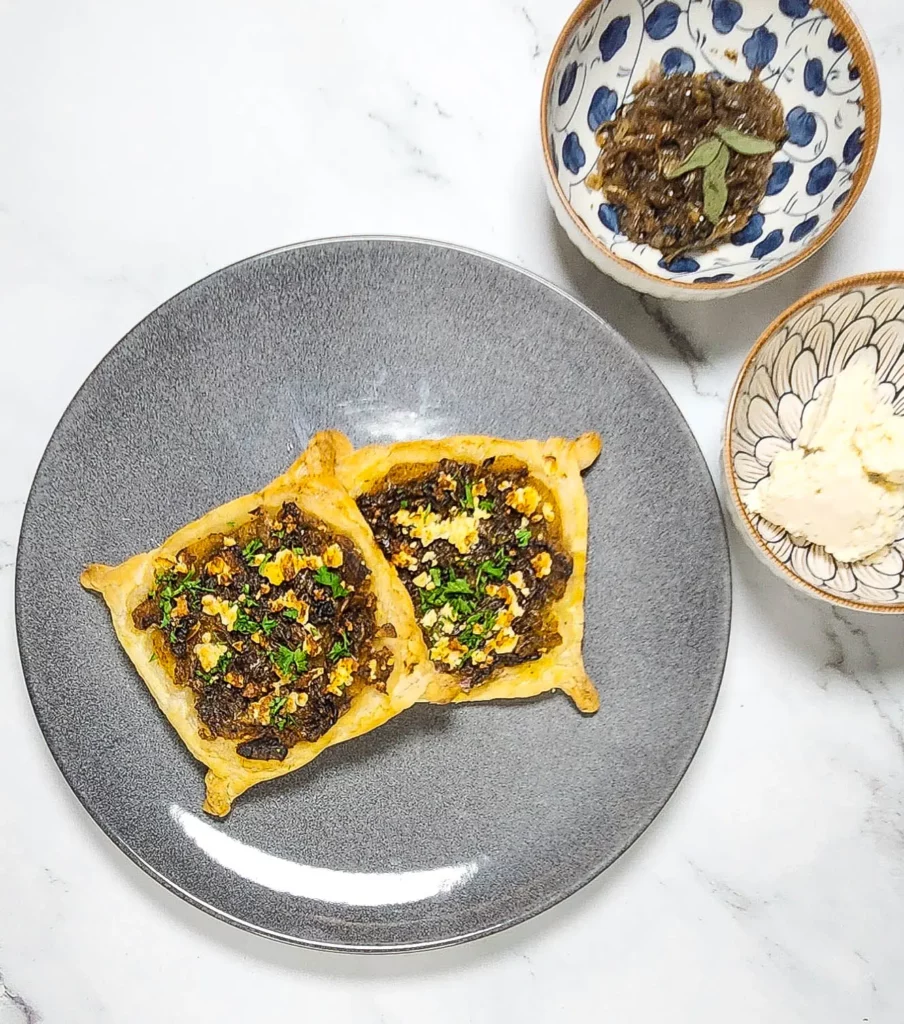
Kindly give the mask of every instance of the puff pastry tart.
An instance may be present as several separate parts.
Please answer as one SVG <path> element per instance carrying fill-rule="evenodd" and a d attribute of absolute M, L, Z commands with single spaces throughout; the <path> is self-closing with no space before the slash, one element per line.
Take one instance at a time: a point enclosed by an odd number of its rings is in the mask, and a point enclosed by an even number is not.
<path fill-rule="evenodd" d="M 405 588 L 428 651 L 430 676 L 424 699 L 437 703 L 528 697 L 556 688 L 564 690 L 584 713 L 598 710 L 599 697 L 584 668 L 582 656 L 585 575 L 588 534 L 588 505 L 581 474 L 601 452 L 600 435 L 591 432 L 576 439 L 511 441 L 471 435 L 355 449 L 344 435 L 330 431 L 316 435 L 294 469 L 299 478 L 334 465 L 336 476 L 354 497 L 379 546 Z"/>
<path fill-rule="evenodd" d="M 332 477 L 284 475 L 260 492 L 233 500 L 177 531 L 153 551 L 135 556 L 117 567 L 90 564 L 81 576 L 84 587 L 101 592 L 110 610 L 118 637 L 163 712 L 193 755 L 207 766 L 205 811 L 225 816 L 235 798 L 251 786 L 301 768 L 329 746 L 356 737 L 382 724 L 421 698 L 426 682 L 418 667 L 426 664 L 427 651 L 405 590 L 382 556 L 354 502 Z"/>

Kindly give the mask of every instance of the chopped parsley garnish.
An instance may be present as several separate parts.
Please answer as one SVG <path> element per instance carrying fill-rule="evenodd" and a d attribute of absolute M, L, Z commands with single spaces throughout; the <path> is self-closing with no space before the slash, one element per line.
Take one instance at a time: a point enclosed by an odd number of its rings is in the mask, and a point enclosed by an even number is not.
<path fill-rule="evenodd" d="M 254 620 L 250 618 L 242 608 L 239 608 L 233 629 L 237 632 L 248 634 L 256 633 L 259 628 L 259 624 Z"/>
<path fill-rule="evenodd" d="M 504 576 L 511 561 L 511 559 L 501 547 L 497 552 L 493 559 L 484 561 L 479 568 L 482 573 L 494 579 L 502 579 Z"/>
<path fill-rule="evenodd" d="M 300 648 L 295 650 L 280 644 L 276 649 L 269 652 L 270 658 L 284 676 L 298 675 L 306 671 L 308 666 L 308 658 L 306 652 Z"/>
<path fill-rule="evenodd" d="M 262 621 L 260 625 L 263 632 L 266 637 L 269 637 L 278 624 L 277 620 L 274 619 L 267 616 Z"/>
<path fill-rule="evenodd" d="M 476 608 L 475 591 L 467 579 L 456 576 L 453 568 L 446 569 L 432 568 L 429 574 L 434 585 L 432 589 L 421 588 L 418 593 L 423 609 L 440 608 L 448 603 L 458 615 L 466 616 L 472 614 Z"/>
<path fill-rule="evenodd" d="M 468 482 L 464 484 L 464 492 L 461 504 L 465 510 L 474 511 L 479 509 L 485 511 L 492 511 L 496 505 L 491 498 L 479 498 L 474 492 L 472 483 Z"/>
<path fill-rule="evenodd" d="M 280 730 L 284 729 L 288 720 L 288 716 L 280 714 L 287 702 L 288 696 L 275 696 L 271 701 L 269 707 L 269 713 L 270 723 Z"/>
<path fill-rule="evenodd" d="M 454 578 L 445 584 L 444 589 L 446 594 L 469 594 L 473 593 L 471 586 L 464 578 Z"/>
<path fill-rule="evenodd" d="M 161 573 L 156 577 L 155 596 L 162 611 L 161 628 L 166 629 L 170 626 L 176 599 L 183 594 L 198 609 L 201 594 L 213 592 L 213 585 L 203 583 L 195 574 L 193 569 L 184 575 L 179 574 L 172 570 Z"/>
<path fill-rule="evenodd" d="M 298 610 L 294 608 L 285 608 L 282 613 L 285 618 L 293 621 L 297 621 L 298 617 Z"/>
<path fill-rule="evenodd" d="M 480 646 L 486 639 L 496 621 L 496 612 L 491 609 L 486 609 L 474 613 L 467 618 L 461 631 L 458 636 L 458 640 L 469 650 L 473 650 Z"/>
<path fill-rule="evenodd" d="M 340 577 L 337 573 L 331 571 L 325 566 L 320 566 L 316 572 L 314 578 L 317 583 L 330 589 L 334 598 L 340 598 L 347 595 L 349 591 L 344 585 Z"/>
<path fill-rule="evenodd" d="M 156 652 L 154 653 L 153 653 L 149 659 L 149 663 L 153 663 L 157 660 L 157 656 Z"/>
<path fill-rule="evenodd" d="M 210 684 L 217 675 L 225 673 L 234 656 L 233 651 L 227 650 L 220 657 L 216 665 L 210 671 L 206 672 L 196 669 L 195 673 L 196 677 L 201 679 L 206 684 Z"/>
<path fill-rule="evenodd" d="M 500 548 L 492 559 L 486 560 L 480 564 L 477 574 L 476 587 L 478 593 L 482 593 L 481 585 L 485 577 L 495 580 L 500 580 L 504 577 L 511 562 L 511 558 L 506 554 L 503 548 Z"/>
<path fill-rule="evenodd" d="M 246 562 L 250 562 L 253 557 L 263 549 L 263 542 L 257 538 L 253 538 L 242 550 L 242 557 Z"/>
<path fill-rule="evenodd" d="M 407 499 L 403 499 L 400 503 L 400 507 L 404 509 L 408 509 L 409 505 L 409 503 Z"/>
<path fill-rule="evenodd" d="M 351 656 L 350 641 L 346 631 L 342 630 L 340 634 L 341 639 L 334 643 L 327 656 L 329 661 L 336 662 L 343 658 Z"/>
<path fill-rule="evenodd" d="M 458 636 L 459 641 L 469 650 L 473 651 L 486 640 L 496 620 L 497 612 L 491 608 L 478 609 L 479 595 L 466 579 L 455 576 L 454 569 L 441 570 L 436 568 L 430 572 L 435 585 L 433 590 L 422 589 L 418 591 L 423 611 L 430 608 L 441 608 L 447 605 L 452 609 L 457 621 L 462 622 Z M 500 567 L 489 560 L 486 564 L 495 571 Z"/>
<path fill-rule="evenodd" d="M 531 531 L 527 528 L 516 530 L 515 539 L 519 547 L 527 547 L 531 540 Z"/>

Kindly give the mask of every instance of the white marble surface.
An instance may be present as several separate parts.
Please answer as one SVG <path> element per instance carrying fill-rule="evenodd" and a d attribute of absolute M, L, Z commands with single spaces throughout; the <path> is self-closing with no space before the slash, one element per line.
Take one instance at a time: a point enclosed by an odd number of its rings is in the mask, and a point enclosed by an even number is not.
<path fill-rule="evenodd" d="M 402 957 L 364 958 L 311 953 L 245 935 L 187 906 L 143 875 L 100 833 L 65 786 L 42 740 L 25 695 L 12 624 L 14 547 L 30 479 L 55 422 L 90 369 L 130 326 L 169 295 L 208 272 L 243 256 L 296 240 L 348 233 L 388 232 L 447 239 L 508 258 L 565 285 L 621 327 L 654 365 L 688 418 L 714 469 L 725 400 L 742 355 L 769 319 L 803 291 L 844 274 L 900 265 L 904 214 L 899 184 L 904 153 L 904 14 L 896 0 L 856 0 L 856 10 L 876 48 L 886 103 L 883 139 L 868 192 L 832 244 L 800 270 L 748 296 L 704 306 L 662 305 L 609 284 L 575 256 L 553 223 L 541 189 L 536 99 L 546 57 L 573 0 L 458 0 L 453 5 L 389 0 L 353 4 L 308 0 L 0 0 L 0 347 L 0 748 L 5 768 L 0 800 L 0 1024 L 259 1020 L 274 1013 L 323 1022 L 645 1021 L 792 1024 L 900 1024 L 904 1011 L 904 654 L 900 622 L 838 614 L 784 588 L 733 539 L 735 585 L 734 633 L 723 691 L 703 746 L 680 790 L 651 829 L 616 866 L 565 904 L 514 930 L 465 947 Z"/>

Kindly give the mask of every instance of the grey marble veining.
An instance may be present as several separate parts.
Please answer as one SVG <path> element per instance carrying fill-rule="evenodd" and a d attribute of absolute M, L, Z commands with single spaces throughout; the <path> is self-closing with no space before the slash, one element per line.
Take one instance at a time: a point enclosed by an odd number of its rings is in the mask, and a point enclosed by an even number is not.
<path fill-rule="evenodd" d="M 0 974 L 0 1024 L 40 1024 L 41 1019 L 33 1008 L 20 996 L 8 988 L 4 982 L 2 974 Z"/>

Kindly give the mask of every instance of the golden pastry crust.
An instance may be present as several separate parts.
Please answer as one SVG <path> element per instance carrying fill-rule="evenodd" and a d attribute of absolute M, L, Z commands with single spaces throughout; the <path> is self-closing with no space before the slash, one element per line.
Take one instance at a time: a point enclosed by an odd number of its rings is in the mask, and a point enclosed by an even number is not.
<path fill-rule="evenodd" d="M 384 560 L 354 502 L 335 480 L 326 475 L 300 477 L 288 471 L 261 491 L 228 502 L 178 530 L 153 551 L 134 556 L 118 566 L 88 565 L 81 576 L 82 586 L 102 594 L 110 610 L 118 638 L 164 714 L 194 756 L 207 766 L 205 811 L 218 817 L 228 813 L 235 798 L 255 784 L 290 773 L 311 761 L 326 748 L 355 737 L 381 725 L 419 699 L 427 682 L 421 667 L 428 655 L 406 591 Z M 173 560 L 181 549 L 215 533 L 228 533 L 247 523 L 258 508 L 277 510 L 287 501 L 295 502 L 301 511 L 322 522 L 327 529 L 352 541 L 370 572 L 379 622 L 393 623 L 397 637 L 380 639 L 395 659 L 385 693 L 366 685 L 336 722 L 317 742 L 297 742 L 282 761 L 249 760 L 237 754 L 235 742 L 222 738 L 206 739 L 201 736 L 193 692 L 186 686 L 177 685 L 158 659 L 154 659 L 153 629 L 140 630 L 133 624 L 132 613 L 154 587 L 156 565 L 163 559 Z M 321 463 L 324 474 L 330 466 Z"/>
<path fill-rule="evenodd" d="M 354 498 L 378 486 L 396 466 L 408 464 L 433 464 L 445 459 L 478 464 L 491 457 L 513 458 L 524 464 L 532 477 L 553 493 L 561 515 L 563 544 L 574 565 L 563 596 L 551 606 L 563 642 L 536 660 L 498 668 L 487 680 L 464 692 L 452 674 L 441 672 L 429 661 L 425 664 L 428 681 L 423 700 L 442 703 L 530 697 L 557 688 L 566 692 L 582 712 L 592 713 L 599 709 L 599 698 L 594 685 L 585 672 L 582 653 L 588 526 L 588 503 L 581 475 L 597 458 L 603 448 L 599 434 L 587 433 L 574 440 L 564 439 L 514 441 L 471 435 L 366 447 L 356 450 L 347 437 L 335 430 L 318 433 L 288 473 L 298 479 L 334 466 L 336 476 Z M 406 591 L 412 615 L 415 609 Z"/>

